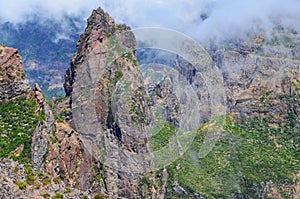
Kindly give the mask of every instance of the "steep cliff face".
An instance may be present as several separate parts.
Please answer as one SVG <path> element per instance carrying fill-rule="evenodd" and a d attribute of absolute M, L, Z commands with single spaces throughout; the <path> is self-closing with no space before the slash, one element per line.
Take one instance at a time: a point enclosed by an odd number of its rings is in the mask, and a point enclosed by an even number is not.
<path fill-rule="evenodd" d="M 21 58 L 16 49 L 0 47 L 1 53 L 0 59 L 1 67 L 1 88 L 0 113 L 0 158 L 11 158 L 9 159 L 0 159 L 0 198 L 39 198 L 60 197 L 59 193 L 69 192 L 64 194 L 66 198 L 78 198 L 89 195 L 87 192 L 76 189 L 78 187 L 84 190 L 92 190 L 99 193 L 102 191 L 97 186 L 91 187 L 96 172 L 92 173 L 92 160 L 88 153 L 85 153 L 82 141 L 78 134 L 62 120 L 58 122 L 48 104 L 45 100 L 40 88 L 37 84 L 31 89 L 28 84 L 24 72 Z M 62 111 L 68 108 L 68 102 L 65 106 L 61 107 Z"/>
<path fill-rule="evenodd" d="M 272 114 L 278 117 L 292 109 L 298 116 L 299 110 L 299 106 L 296 102 L 292 107 L 288 107 L 280 103 L 279 96 L 286 95 L 292 96 L 296 91 L 296 87 L 300 71 L 300 60 L 295 54 L 299 49 L 298 43 L 300 38 L 297 34 L 289 33 L 275 33 L 275 38 L 282 38 L 277 40 L 276 44 L 270 43 L 274 38 L 265 38 L 260 36 L 245 44 L 239 44 L 238 47 L 232 50 L 220 51 L 216 59 L 218 65 L 223 72 L 224 79 L 226 84 L 228 101 L 228 111 L 235 113 L 240 117 L 258 116 L 263 118 L 265 115 Z"/>
<path fill-rule="evenodd" d="M 77 77 L 77 72 L 81 69 L 83 62 L 87 60 L 87 58 L 94 59 L 98 65 L 102 65 L 103 68 L 109 62 L 105 60 L 107 60 L 109 55 L 109 51 L 112 53 L 116 53 L 115 55 L 111 55 L 110 59 L 116 58 L 122 54 L 119 54 L 125 51 L 123 50 L 133 51 L 135 48 L 135 40 L 133 34 L 128 26 L 124 25 L 117 25 L 111 17 L 100 8 L 93 11 L 92 15 L 89 17 L 87 27 L 84 32 L 80 37 L 76 47 L 77 49 L 75 54 L 73 57 L 69 67 L 65 76 L 65 81 L 64 86 L 67 96 L 71 95 L 73 89 L 73 85 Z M 113 42 L 117 42 L 121 46 L 114 46 Z M 94 73 L 99 74 L 100 71 L 93 70 Z M 95 75 L 92 72 L 91 75 Z"/>
<path fill-rule="evenodd" d="M 1 69 L 0 74 L 0 98 L 1 100 L 5 99 L 9 99 L 16 96 L 20 95 L 24 93 L 29 89 L 29 85 L 24 73 L 24 67 L 22 62 L 21 57 L 16 49 L 0 46 L 0 65 Z"/>
<path fill-rule="evenodd" d="M 140 177 L 138 173 L 147 170 L 151 167 L 151 160 L 147 145 L 147 139 L 149 132 L 146 127 L 149 124 L 150 112 L 146 98 L 145 88 L 143 86 L 141 73 L 137 65 L 135 50 L 136 42 L 133 34 L 128 26 L 115 24 L 114 20 L 100 8 L 94 10 L 91 16 L 88 20 L 88 25 L 85 31 L 81 36 L 77 45 L 77 51 L 72 60 L 66 75 L 65 89 L 67 94 L 71 97 L 70 103 L 72 111 L 72 124 L 79 133 L 83 139 L 85 146 L 91 155 L 104 166 L 105 170 L 103 174 L 103 179 L 107 194 L 111 197 L 120 197 L 137 198 L 137 188 Z"/>

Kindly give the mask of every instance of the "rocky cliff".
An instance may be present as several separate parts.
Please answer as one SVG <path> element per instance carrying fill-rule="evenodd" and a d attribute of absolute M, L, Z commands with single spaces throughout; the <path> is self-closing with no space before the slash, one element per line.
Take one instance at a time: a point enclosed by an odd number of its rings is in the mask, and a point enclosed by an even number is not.
<path fill-rule="evenodd" d="M 137 188 L 140 177 L 139 172 L 144 171 L 151 167 L 151 160 L 147 145 L 148 130 L 145 126 L 150 122 L 147 119 L 150 113 L 146 99 L 146 92 L 143 86 L 141 73 L 137 65 L 135 52 L 136 44 L 135 39 L 133 34 L 128 26 L 115 24 L 114 20 L 100 8 L 92 12 L 85 31 L 81 36 L 77 45 L 77 51 L 72 60 L 66 75 L 65 91 L 71 97 L 70 103 L 72 111 L 72 123 L 83 139 L 85 145 L 94 158 L 104 166 L 103 179 L 107 194 L 112 198 L 124 197 L 129 198 L 138 198 Z M 141 160 L 146 160 L 149 159 L 149 163 L 144 161 L 142 166 Z M 122 87 L 128 90 L 122 92 Z M 122 95 L 126 94 L 125 99 Z M 133 111 L 133 106 L 136 107 Z"/>
<path fill-rule="evenodd" d="M 1 147 L 0 154 L 0 158 L 11 158 L 9 159 L 1 159 L 0 170 L 0 198 L 39 198 L 60 197 L 64 192 L 65 198 L 79 198 L 101 192 L 97 186 L 91 187 L 94 178 L 97 173 L 92 171 L 92 159 L 90 155 L 84 151 L 82 141 L 77 132 L 62 120 L 58 121 L 54 116 L 53 112 L 48 104 L 45 100 L 39 85 L 35 84 L 34 88 L 30 88 L 26 79 L 21 58 L 16 49 L 1 46 L 1 53 L 0 57 L 1 67 L 1 89 L 0 112 L 0 141 Z M 60 111 L 64 111 L 68 109 L 69 103 L 68 105 L 60 107 Z M 83 191 L 76 189 L 79 186 Z"/>
<path fill-rule="evenodd" d="M 238 48 L 224 51 L 220 50 L 215 58 L 216 62 L 223 72 L 224 79 L 226 83 L 227 93 L 229 105 L 228 104 L 229 112 L 237 113 L 240 117 L 261 116 L 268 114 L 279 115 L 291 109 L 291 107 L 282 106 L 275 98 L 284 94 L 292 96 L 296 92 L 295 87 L 299 74 L 300 61 L 294 52 L 298 50 L 297 44 L 299 41 L 299 36 L 290 32 L 284 33 L 276 33 L 274 37 L 283 38 L 290 41 L 294 47 L 287 47 L 289 44 L 282 41 L 276 45 L 272 44 L 265 40 L 273 40 L 262 36 L 255 37 L 252 42 L 238 46 Z M 298 114 L 299 110 L 297 102 L 292 109 Z M 250 49 L 249 45 L 252 46 L 252 51 L 244 49 Z M 262 107 L 268 103 L 269 107 Z M 243 48 L 239 46 L 244 46 Z"/>
<path fill-rule="evenodd" d="M 9 99 L 16 96 L 20 95 L 24 93 L 29 89 L 29 85 L 24 73 L 24 68 L 21 57 L 16 49 L 0 46 L 0 65 L 1 69 L 0 74 L 0 98 L 1 100 L 5 99 Z"/>
<path fill-rule="evenodd" d="M 0 103 L 0 157 L 5 159 L 0 159 L 0 198 L 200 198 L 297 198 L 299 194 L 299 141 L 300 85 L 299 36 L 295 31 L 285 30 L 278 30 L 269 38 L 259 35 L 245 41 L 232 42 L 211 51 L 212 59 L 208 58 L 201 65 L 201 60 L 197 60 L 198 50 L 191 45 L 185 46 L 192 58 L 192 63 L 177 55 L 173 56 L 174 62 L 168 61 L 172 69 L 162 70 L 160 65 L 155 63 L 146 73 L 137 61 L 135 36 L 128 26 L 116 24 L 112 18 L 99 7 L 89 17 L 87 27 L 77 43 L 77 48 L 65 76 L 65 89 L 67 97 L 46 103 L 39 85 L 29 88 L 24 74 L 22 62 L 17 50 L 0 46 L 0 61 L 2 70 L 0 85 L 1 98 Z M 227 114 L 222 115 L 214 114 L 218 108 L 212 97 L 217 96 L 210 88 L 222 87 L 226 99 L 217 98 L 227 109 Z M 181 132 L 182 126 L 186 126 L 188 130 L 186 134 Z M 170 77 L 160 79 L 168 72 Z M 172 150 L 168 152 L 164 151 L 170 145 Z M 147 76 L 147 72 L 152 72 L 153 77 Z M 182 81 L 184 86 L 176 88 Z"/>

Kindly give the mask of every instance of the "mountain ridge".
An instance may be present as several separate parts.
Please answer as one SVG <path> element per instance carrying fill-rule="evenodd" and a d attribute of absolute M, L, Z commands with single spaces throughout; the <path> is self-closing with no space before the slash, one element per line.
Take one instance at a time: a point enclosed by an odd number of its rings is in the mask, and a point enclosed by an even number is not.
<path fill-rule="evenodd" d="M 236 48 L 218 49 L 213 56 L 214 65 L 222 72 L 226 92 L 228 113 L 211 120 L 205 118 L 195 132 L 195 137 L 188 150 L 178 156 L 174 162 L 156 170 L 151 152 L 166 147 L 177 135 L 180 108 L 172 89 L 172 79 L 165 79 L 150 89 L 145 85 L 136 54 L 136 39 L 128 26 L 115 24 L 114 20 L 99 7 L 91 13 L 87 27 L 77 43 L 77 50 L 66 73 L 64 86 L 67 97 L 46 103 L 38 85 L 31 89 L 27 85 L 18 90 L 9 88 L 17 82 L 26 82 L 22 62 L 17 50 L 0 47 L 0 61 L 3 72 L 1 82 L 4 90 L 10 92 L 0 101 L 1 115 L 1 143 L 11 141 L 8 136 L 15 136 L 21 141 L 24 132 L 28 137 L 22 143 L 14 145 L 2 158 L 0 162 L 0 196 L 6 198 L 134 198 L 297 198 L 299 194 L 299 156 L 300 72 L 300 62 L 296 56 L 298 48 L 295 34 L 288 35 L 287 43 L 270 44 L 263 36 L 249 43 L 235 44 Z M 202 79 L 197 79 L 196 74 L 188 62 L 175 57 L 175 66 L 191 85 L 198 83 L 197 97 L 208 103 L 209 91 L 203 90 Z M 153 121 L 152 113 L 156 107 L 160 111 L 161 123 L 158 131 L 154 134 L 147 128 Z M 207 144 L 213 144 L 210 153 L 203 157 L 199 154 Z M 211 134 L 210 128 L 218 128 L 218 120 L 225 121 L 219 133 Z M 203 114 L 208 114 L 209 110 L 203 104 Z M 12 111 L 23 109 L 19 107 L 26 107 L 23 113 Z M 27 116 L 19 119 L 16 114 Z M 279 47 L 288 43 L 288 48 Z M 13 127 L 24 126 L 22 130 Z M 14 70 L 9 66 L 14 63 Z M 275 57 L 269 57 L 273 52 Z M 29 129 L 26 123 L 31 124 Z M 26 142 L 29 137 L 32 141 Z"/>

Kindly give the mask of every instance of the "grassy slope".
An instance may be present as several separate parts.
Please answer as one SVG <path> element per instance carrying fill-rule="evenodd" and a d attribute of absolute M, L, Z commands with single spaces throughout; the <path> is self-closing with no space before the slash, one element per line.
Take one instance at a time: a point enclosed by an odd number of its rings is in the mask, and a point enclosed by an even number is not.
<path fill-rule="evenodd" d="M 269 117 L 262 119 L 257 118 L 239 119 L 227 116 L 222 137 L 218 140 L 215 146 L 207 156 L 200 158 L 199 154 L 206 134 L 206 124 L 199 131 L 192 145 L 182 158 L 168 167 L 168 171 L 170 175 L 168 190 L 173 194 L 169 194 L 170 198 L 175 197 L 185 198 L 186 196 L 175 194 L 172 188 L 172 184 L 175 180 L 191 194 L 196 192 L 208 198 L 227 198 L 231 197 L 238 198 L 267 198 L 267 184 L 274 186 L 283 198 L 290 198 L 293 192 L 296 181 L 295 174 L 300 171 L 300 128 L 297 124 L 297 117 L 294 112 L 289 112 L 276 119 L 270 115 Z M 294 103 L 300 104 L 300 95 L 295 94 L 292 96 L 279 96 L 281 103 L 290 104 L 292 99 Z M 180 164 L 180 170 L 176 170 L 177 164 Z"/>
<path fill-rule="evenodd" d="M 0 101 L 0 158 L 4 158 L 10 155 L 12 159 L 18 160 L 22 163 L 27 163 L 31 161 L 31 156 L 30 152 L 31 150 L 32 134 L 37 125 L 39 120 L 41 120 L 41 116 L 37 116 L 34 111 L 38 109 L 35 98 L 26 99 L 26 95 L 24 95 L 8 101 Z M 24 145 L 24 149 L 19 153 L 9 154 L 21 145 Z"/>

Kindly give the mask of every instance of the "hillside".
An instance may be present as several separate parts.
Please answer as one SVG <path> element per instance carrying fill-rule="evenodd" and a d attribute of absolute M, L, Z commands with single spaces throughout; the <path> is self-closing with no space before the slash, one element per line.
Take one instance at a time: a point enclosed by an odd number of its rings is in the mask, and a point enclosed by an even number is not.
<path fill-rule="evenodd" d="M 39 85 L 30 88 L 25 76 L 23 63 L 17 49 L 0 46 L 1 79 L 0 84 L 0 159 L 0 198 L 202 198 L 298 198 L 300 194 L 300 133 L 299 115 L 300 111 L 300 61 L 299 57 L 300 39 L 298 33 L 290 30 L 274 30 L 272 37 L 257 35 L 244 41 L 233 41 L 212 47 L 207 54 L 203 48 L 199 49 L 186 41 L 182 45 L 182 52 L 187 50 L 190 60 L 177 54 L 155 50 L 145 50 L 137 49 L 140 42 L 128 26 L 117 23 L 99 7 L 89 17 L 86 29 L 81 35 L 66 73 L 64 86 L 66 97 L 46 102 Z"/>

